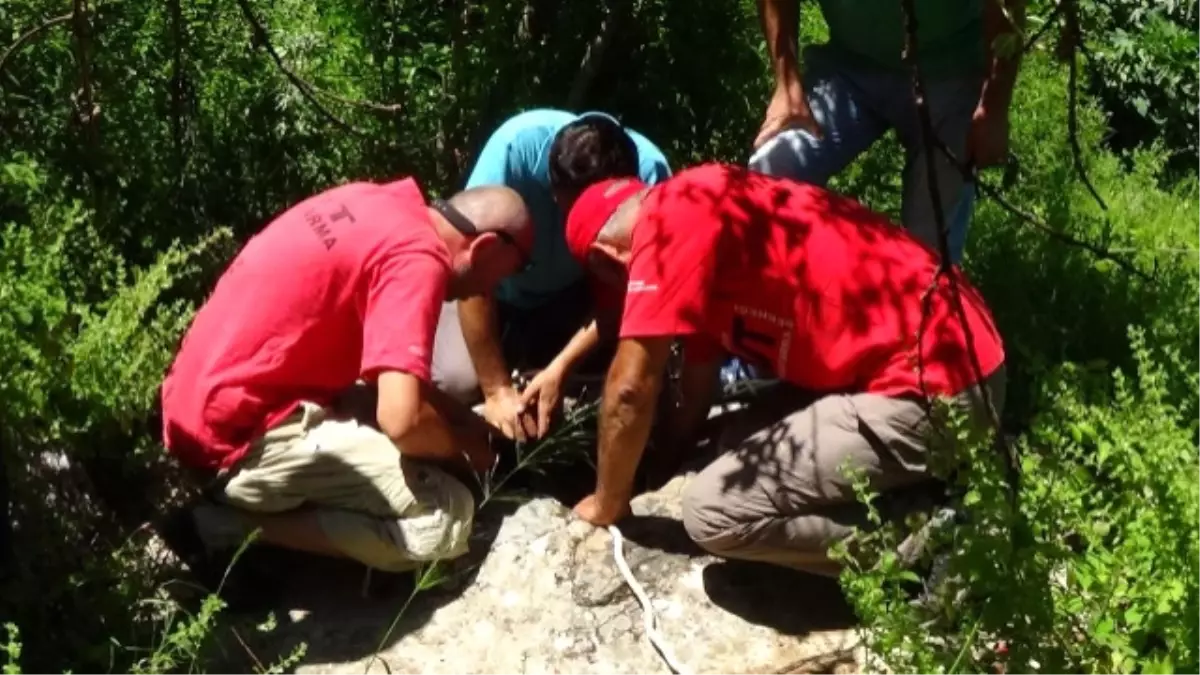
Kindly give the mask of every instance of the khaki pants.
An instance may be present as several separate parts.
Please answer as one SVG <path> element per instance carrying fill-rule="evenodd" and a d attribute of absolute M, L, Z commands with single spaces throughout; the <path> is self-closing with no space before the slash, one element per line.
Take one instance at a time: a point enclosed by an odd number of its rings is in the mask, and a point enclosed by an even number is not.
<path fill-rule="evenodd" d="M 692 540 L 711 553 L 726 557 L 769 562 L 821 574 L 837 574 L 838 566 L 828 558 L 829 547 L 866 523 L 850 478 L 841 471 L 846 463 L 863 471 L 876 491 L 898 493 L 932 481 L 927 469 L 929 422 L 924 405 L 917 400 L 862 394 L 826 396 L 769 422 L 760 420 L 772 412 L 759 410 L 759 421 L 746 420 L 755 432 L 722 448 L 722 454 L 698 474 L 684 494 L 683 523 Z M 977 427 L 987 429 L 979 386 L 954 397 L 953 404 L 972 415 Z M 1002 411 L 1005 375 L 1003 366 L 985 381 L 993 408 Z"/>
<path fill-rule="evenodd" d="M 324 533 L 343 554 L 376 569 L 398 572 L 412 569 L 423 561 L 454 558 L 466 552 L 474 511 L 473 497 L 465 485 L 438 468 L 427 463 L 402 457 L 392 442 L 380 431 L 351 419 L 329 419 L 326 409 L 307 402 L 297 412 L 269 431 L 231 471 L 217 495 L 220 500 L 236 508 L 257 513 L 277 513 L 302 508 L 314 508 Z"/>

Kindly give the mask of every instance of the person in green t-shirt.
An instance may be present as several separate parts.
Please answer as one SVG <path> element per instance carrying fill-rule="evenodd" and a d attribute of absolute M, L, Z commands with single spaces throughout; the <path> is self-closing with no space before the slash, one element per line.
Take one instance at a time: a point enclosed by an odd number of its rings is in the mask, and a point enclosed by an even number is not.
<path fill-rule="evenodd" d="M 776 86 L 754 144 L 750 167 L 761 172 L 823 185 L 890 129 L 894 129 L 906 151 L 901 222 L 917 236 L 938 251 L 937 229 L 928 182 L 929 177 L 913 93 L 911 70 L 904 60 L 905 32 L 900 0 L 817 0 L 830 32 L 827 44 L 806 46 L 802 78 L 797 36 L 798 0 L 757 0 Z M 1003 163 L 1007 156 L 1009 107 L 1019 65 L 1020 49 L 1001 46 L 1003 35 L 1019 36 L 1023 27 L 1026 0 L 914 0 L 917 28 L 917 59 L 925 84 L 934 130 L 954 155 L 980 169 Z M 948 232 L 951 259 L 960 262 L 974 201 L 974 188 L 941 151 L 937 152 L 935 173 Z"/>

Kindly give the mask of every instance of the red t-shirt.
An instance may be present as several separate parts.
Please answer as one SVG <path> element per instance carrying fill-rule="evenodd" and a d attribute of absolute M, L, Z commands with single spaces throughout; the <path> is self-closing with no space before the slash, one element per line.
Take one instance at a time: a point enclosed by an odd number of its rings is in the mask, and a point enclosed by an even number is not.
<path fill-rule="evenodd" d="M 387 184 L 353 183 L 329 189 L 290 208 L 253 237 L 230 265 L 191 325 L 162 388 L 164 445 L 184 463 L 203 468 L 227 468 L 244 455 L 251 441 L 291 413 L 302 399 L 325 405 L 360 378 L 372 382 L 382 370 L 405 371 L 428 382 L 435 329 L 450 272 L 449 253 L 430 222 L 421 191 L 411 178 Z"/>
<path fill-rule="evenodd" d="M 733 166 L 710 164 L 686 170 L 652 189 L 643 203 L 635 231 L 620 337 L 687 335 L 685 353 L 689 361 L 710 359 L 722 348 L 799 386 L 816 391 L 866 391 L 890 396 L 922 392 L 917 364 L 923 365 L 925 392 L 954 395 L 976 382 L 960 321 L 953 309 L 949 282 L 944 276 L 928 297 L 930 313 L 922 332 L 922 306 L 937 271 L 937 255 L 901 228 L 853 200 L 818 187 L 775 178 Z M 983 299 L 955 268 L 961 299 L 983 375 L 990 375 L 1004 360 L 1003 344 Z M 917 333 L 924 335 L 918 350 Z"/>

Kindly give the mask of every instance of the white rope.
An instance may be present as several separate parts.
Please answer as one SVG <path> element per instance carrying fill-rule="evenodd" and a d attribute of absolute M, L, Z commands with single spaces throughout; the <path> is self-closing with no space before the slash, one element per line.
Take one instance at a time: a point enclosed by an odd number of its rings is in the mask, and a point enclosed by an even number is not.
<path fill-rule="evenodd" d="M 618 528 L 611 524 L 608 529 L 613 541 L 613 551 L 615 562 L 625 581 L 637 598 L 643 608 L 644 624 L 644 631 L 651 644 L 662 658 L 672 672 L 681 675 L 690 675 L 691 671 L 677 661 L 663 637 L 656 628 L 656 620 L 651 602 L 644 589 L 634 576 L 625 559 L 623 552 L 623 537 Z"/>

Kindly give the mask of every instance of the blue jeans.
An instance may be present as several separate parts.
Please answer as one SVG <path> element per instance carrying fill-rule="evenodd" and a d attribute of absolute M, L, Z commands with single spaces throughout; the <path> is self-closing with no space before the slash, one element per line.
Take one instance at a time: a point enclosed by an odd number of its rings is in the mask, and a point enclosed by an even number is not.
<path fill-rule="evenodd" d="M 805 77 L 805 90 L 810 107 L 824 134 L 820 140 L 802 129 L 786 129 L 762 146 L 750 159 L 749 167 L 760 172 L 824 186 L 831 177 L 842 170 L 892 128 L 906 152 L 900 222 L 917 237 L 938 252 L 937 228 L 929 188 L 929 175 L 911 83 L 908 73 L 876 73 L 823 64 L 812 67 Z M 983 85 L 980 77 L 959 77 L 925 82 L 934 131 L 959 161 L 964 158 L 972 117 Z M 961 171 L 942 152 L 935 150 L 935 174 L 946 222 L 952 263 L 961 261 L 974 204 L 975 187 L 963 178 Z"/>

